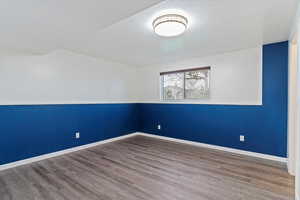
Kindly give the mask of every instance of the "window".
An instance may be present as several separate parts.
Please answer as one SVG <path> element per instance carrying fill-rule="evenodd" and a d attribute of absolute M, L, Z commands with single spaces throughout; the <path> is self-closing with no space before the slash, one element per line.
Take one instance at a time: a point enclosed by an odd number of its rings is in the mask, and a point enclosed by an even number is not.
<path fill-rule="evenodd" d="M 184 74 L 182 73 L 170 73 L 172 74 L 167 74 L 163 75 L 163 99 L 172 100 L 177 100 L 184 99 Z"/>
<path fill-rule="evenodd" d="M 204 68 L 199 68 L 183 70 L 174 71 L 168 72 L 164 72 L 160 73 L 162 84 L 161 83 L 162 100 L 173 100 L 194 99 L 198 99 L 209 96 L 210 67 L 202 67 Z"/>

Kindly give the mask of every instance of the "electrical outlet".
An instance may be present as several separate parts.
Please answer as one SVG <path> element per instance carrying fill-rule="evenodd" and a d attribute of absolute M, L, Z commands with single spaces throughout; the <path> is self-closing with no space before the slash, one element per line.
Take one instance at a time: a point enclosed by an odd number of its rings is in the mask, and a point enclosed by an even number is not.
<path fill-rule="evenodd" d="M 158 125 L 157 128 L 159 130 L 161 130 L 161 125 Z"/>
<path fill-rule="evenodd" d="M 244 142 L 245 140 L 245 136 L 244 135 L 240 135 L 240 142 Z"/>
<path fill-rule="evenodd" d="M 75 136 L 77 140 L 78 139 L 80 138 L 80 132 L 76 132 Z"/>

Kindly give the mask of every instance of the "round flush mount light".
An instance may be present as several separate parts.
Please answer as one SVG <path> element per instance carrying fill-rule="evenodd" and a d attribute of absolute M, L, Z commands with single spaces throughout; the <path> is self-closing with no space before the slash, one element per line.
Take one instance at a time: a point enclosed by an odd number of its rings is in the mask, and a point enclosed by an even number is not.
<path fill-rule="evenodd" d="M 166 14 L 158 17 L 153 21 L 153 28 L 155 33 L 160 36 L 167 37 L 172 37 L 177 36 L 182 34 L 186 31 L 188 24 L 188 19 L 185 17 L 181 15 L 177 14 Z"/>

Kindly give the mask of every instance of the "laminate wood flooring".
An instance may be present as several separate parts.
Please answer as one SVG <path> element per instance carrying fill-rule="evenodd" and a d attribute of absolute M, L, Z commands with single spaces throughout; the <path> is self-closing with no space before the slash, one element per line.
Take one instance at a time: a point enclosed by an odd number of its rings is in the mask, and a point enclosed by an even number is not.
<path fill-rule="evenodd" d="M 156 139 L 142 136 L 133 137 L 49 159 L 0 172 L 0 200 L 294 200 L 294 180 L 282 164 L 229 153 Z"/>

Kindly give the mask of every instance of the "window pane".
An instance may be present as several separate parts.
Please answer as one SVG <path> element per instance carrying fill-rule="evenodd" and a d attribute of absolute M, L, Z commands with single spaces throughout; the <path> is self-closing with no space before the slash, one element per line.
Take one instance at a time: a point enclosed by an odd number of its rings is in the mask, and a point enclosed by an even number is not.
<path fill-rule="evenodd" d="M 194 71 L 186 72 L 185 75 L 185 98 L 190 99 L 196 99 L 206 97 L 209 95 L 209 70 L 197 70 L 199 71 Z"/>
<path fill-rule="evenodd" d="M 169 74 L 163 75 L 163 99 L 166 100 L 177 100 L 184 99 L 184 73 L 176 73 L 172 74 Z"/>

